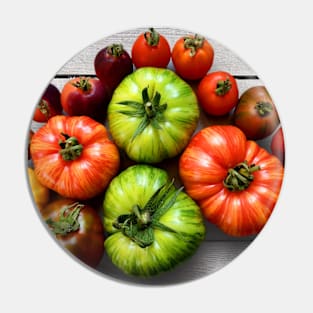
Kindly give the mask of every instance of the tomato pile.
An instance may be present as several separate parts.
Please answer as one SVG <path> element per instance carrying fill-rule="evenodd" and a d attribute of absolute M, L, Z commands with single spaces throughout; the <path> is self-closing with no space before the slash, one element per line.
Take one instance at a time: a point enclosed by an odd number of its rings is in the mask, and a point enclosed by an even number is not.
<path fill-rule="evenodd" d="M 205 221 L 214 224 L 229 236 L 246 236 L 258 234 L 267 222 L 277 202 L 284 174 L 284 139 L 275 105 L 264 86 L 253 86 L 239 94 L 236 77 L 222 69 L 211 71 L 215 55 L 213 45 L 203 36 L 186 34 L 171 47 L 168 40 L 154 29 L 150 29 L 136 37 L 129 52 L 120 44 L 114 43 L 99 50 L 93 60 L 95 74 L 91 77 L 81 76 L 69 79 L 60 90 L 50 82 L 35 109 L 33 120 L 42 123 L 37 131 L 29 131 L 28 144 L 28 173 L 33 199 L 48 229 L 67 250 L 85 264 L 97 268 L 105 252 L 114 265 L 126 274 L 147 277 L 169 270 L 193 255 L 206 236 Z M 206 114 L 213 123 L 199 126 L 200 114 Z M 176 175 L 165 169 L 166 162 L 175 163 Z M 270 148 L 262 147 L 259 140 L 270 137 Z M 220 123 L 220 117 L 228 116 L 227 123 Z M 174 68 L 167 67 L 171 60 Z"/>

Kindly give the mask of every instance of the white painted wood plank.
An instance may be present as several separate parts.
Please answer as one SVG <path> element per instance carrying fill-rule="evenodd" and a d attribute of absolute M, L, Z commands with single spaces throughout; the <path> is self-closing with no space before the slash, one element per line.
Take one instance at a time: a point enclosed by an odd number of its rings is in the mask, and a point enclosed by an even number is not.
<path fill-rule="evenodd" d="M 194 255 L 180 264 L 172 270 L 161 274 L 157 276 L 148 278 L 141 278 L 125 275 L 123 272 L 113 265 L 107 255 L 104 256 L 100 264 L 97 268 L 98 272 L 107 277 L 122 282 L 144 285 L 170 285 L 183 283 L 206 277 L 211 274 L 223 268 L 239 255 L 249 246 L 250 242 L 242 241 L 232 242 L 222 241 L 213 241 L 211 242 L 203 242 Z"/>
<path fill-rule="evenodd" d="M 91 44 L 65 63 L 56 74 L 62 75 L 73 74 L 84 74 L 88 75 L 95 74 L 93 61 L 96 55 L 102 48 L 114 43 L 121 43 L 126 51 L 131 55 L 131 48 L 136 37 L 148 29 L 142 28 L 138 28 L 111 35 Z M 214 62 L 210 71 L 224 70 L 234 75 L 256 75 L 253 69 L 231 50 L 215 39 L 208 37 L 210 34 L 200 34 L 206 37 L 213 47 L 215 52 Z M 172 48 L 177 40 L 181 37 L 193 33 L 187 30 L 167 28 L 155 28 L 167 38 L 171 47 Z M 172 69 L 172 63 L 168 66 Z"/>

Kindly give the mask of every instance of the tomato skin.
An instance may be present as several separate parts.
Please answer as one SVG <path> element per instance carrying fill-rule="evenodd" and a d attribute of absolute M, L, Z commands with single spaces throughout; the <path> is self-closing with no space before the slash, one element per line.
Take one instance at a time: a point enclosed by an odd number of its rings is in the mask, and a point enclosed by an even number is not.
<path fill-rule="evenodd" d="M 48 188 L 43 185 L 39 182 L 33 169 L 29 167 L 28 166 L 27 173 L 31 191 L 33 198 L 33 199 L 39 210 L 43 210 L 41 209 L 49 202 L 50 196 L 50 192 Z"/>
<path fill-rule="evenodd" d="M 227 234 L 233 236 L 244 236 L 257 234 L 264 227 L 274 208 L 281 188 L 284 170 L 279 160 L 262 148 L 254 141 L 247 140 L 244 134 L 239 128 L 229 125 L 210 126 L 201 130 L 192 139 L 179 160 L 179 174 L 185 187 L 186 192 L 198 203 L 205 217 Z M 253 167 L 259 167 L 252 174 L 252 181 L 243 189 L 230 190 L 224 183 L 229 174 L 230 169 L 235 169 L 237 165 L 245 161 Z"/>
<path fill-rule="evenodd" d="M 171 51 L 170 46 L 168 42 L 164 36 L 158 33 L 151 27 L 150 32 L 146 32 L 138 36 L 138 37 L 133 44 L 131 53 L 132 57 L 132 61 L 136 68 L 151 66 L 153 67 L 166 68 L 170 60 L 171 56 Z"/>
<path fill-rule="evenodd" d="M 98 120 L 102 120 L 106 112 L 107 105 L 110 99 L 108 91 L 98 78 L 79 77 L 75 77 L 77 78 L 70 79 L 64 86 L 61 93 L 61 102 L 64 112 L 71 116 L 76 116 L 85 115 L 93 118 Z"/>
<path fill-rule="evenodd" d="M 172 50 L 172 61 L 175 68 L 177 74 L 183 78 L 189 80 L 197 80 L 203 78 L 212 66 L 214 58 L 214 50 L 212 46 L 208 41 L 202 37 L 197 35 L 188 35 L 190 36 L 183 37 L 177 40 Z M 194 55 L 192 55 L 192 50 L 186 47 L 186 38 L 188 39 L 200 41 L 198 39 L 203 38 L 203 45 L 196 49 Z"/>
<path fill-rule="evenodd" d="M 62 107 L 60 97 L 60 92 L 58 88 L 52 84 L 50 83 L 45 90 L 40 100 L 35 109 L 34 116 L 33 114 L 33 119 L 34 121 L 43 123 L 48 121 L 48 119 L 56 115 L 62 114 Z"/>
<path fill-rule="evenodd" d="M 240 96 L 239 100 L 234 112 L 234 124 L 238 127 L 244 132 L 248 139 L 255 140 L 263 139 L 273 133 L 273 132 L 278 126 L 280 122 L 276 108 L 267 90 L 264 86 L 256 86 L 248 89 Z"/>
<path fill-rule="evenodd" d="M 107 254 L 114 264 L 124 272 L 129 275 L 148 277 L 170 270 L 193 254 L 203 239 L 204 239 L 205 229 L 200 209 L 194 201 L 183 192 L 179 192 L 176 199 L 164 213 L 159 217 L 158 221 L 168 227 L 172 229 L 172 231 L 152 227 L 154 238 L 153 243 L 143 248 L 114 225 L 119 216 L 129 214 L 132 212 L 134 205 L 138 204 L 142 208 L 162 185 L 171 181 L 166 171 L 149 165 L 140 164 L 129 167 L 113 179 L 106 192 L 103 204 L 104 212 L 104 226 L 109 234 L 105 241 L 105 247 Z M 186 237 L 184 241 L 178 233 Z M 170 203 L 169 198 L 164 203 Z M 172 187 L 172 191 L 175 192 L 176 188 Z"/>
<path fill-rule="evenodd" d="M 275 133 L 272 138 L 270 146 L 271 148 L 272 153 L 279 158 L 283 165 L 284 165 L 285 159 L 285 152 L 284 137 L 282 127 L 280 127 Z"/>
<path fill-rule="evenodd" d="M 199 119 L 199 109 L 196 96 L 194 92 L 190 86 L 171 70 L 151 67 L 142 67 L 126 77 L 115 90 L 108 108 L 108 120 L 110 132 L 114 140 L 119 147 L 125 151 L 129 158 L 137 162 L 148 163 L 158 163 L 165 159 L 173 157 L 180 153 L 187 144 L 191 136 L 195 130 Z M 158 93 L 160 96 L 159 101 L 159 105 L 151 105 L 153 99 Z M 143 92 L 146 88 L 149 101 L 143 101 Z M 149 120 L 141 132 L 137 133 L 145 119 Z M 148 117 L 149 112 L 154 113 L 154 107 L 156 112 L 154 117 Z M 133 106 L 136 101 L 136 107 Z M 125 104 L 125 102 L 133 102 Z"/>
<path fill-rule="evenodd" d="M 120 159 L 118 150 L 116 146 L 109 138 L 105 126 L 86 116 L 75 116 L 73 117 L 60 115 L 49 119 L 48 123 L 42 127 L 33 135 L 30 146 L 30 149 L 36 175 L 39 181 L 44 185 L 65 197 L 77 199 L 87 199 L 95 196 L 102 192 L 112 178 L 118 171 Z M 79 156 L 73 155 L 72 151 L 77 146 Z M 77 139 L 78 143 L 71 148 L 73 137 Z M 67 134 L 70 138 L 66 139 L 62 133 Z M 67 149 L 64 145 L 68 145 Z"/>
<path fill-rule="evenodd" d="M 118 44 L 113 44 L 102 49 L 98 52 L 94 60 L 94 65 L 95 71 L 97 76 L 108 89 L 111 96 L 114 90 L 122 80 L 125 77 L 133 72 L 133 65 L 132 60 L 130 56 L 126 50 L 124 50 L 123 46 Z"/>
<path fill-rule="evenodd" d="M 221 116 L 226 114 L 230 112 L 237 104 L 239 95 L 237 83 L 234 77 L 230 74 L 226 72 L 220 71 L 212 72 L 206 75 L 200 82 L 198 86 L 197 93 L 198 98 L 200 104 L 206 113 L 215 116 Z"/>
<path fill-rule="evenodd" d="M 103 243 L 105 238 L 103 225 L 100 217 L 93 207 L 84 204 L 78 215 L 79 230 L 72 231 L 64 235 L 54 233 L 51 228 L 52 233 L 56 238 L 62 247 L 63 247 L 83 262 L 92 267 L 96 267 L 100 262 L 104 252 L 104 247 Z M 75 200 L 61 198 L 49 203 L 41 212 L 42 217 L 46 222 L 50 219 L 55 222 L 59 220 L 62 209 L 72 205 L 76 202 L 78 204 Z M 67 213 L 73 211 L 74 207 L 72 206 Z"/>

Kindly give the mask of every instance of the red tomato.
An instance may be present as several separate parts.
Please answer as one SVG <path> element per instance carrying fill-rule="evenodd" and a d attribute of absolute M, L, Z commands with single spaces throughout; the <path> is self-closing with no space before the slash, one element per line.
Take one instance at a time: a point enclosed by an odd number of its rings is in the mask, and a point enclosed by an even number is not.
<path fill-rule="evenodd" d="M 110 99 L 108 91 L 98 78 L 81 77 L 77 77 L 68 81 L 64 86 L 61 93 L 61 102 L 64 112 L 71 116 L 77 116 L 84 115 L 89 116 L 95 119 L 103 121 L 106 111 L 107 105 Z"/>
<path fill-rule="evenodd" d="M 211 67 L 213 63 L 214 55 L 214 51 L 212 46 L 205 38 L 197 34 L 193 36 L 191 35 L 184 37 L 180 38 L 175 44 L 172 50 L 172 60 L 177 74 L 183 78 L 189 80 L 197 80 L 203 78 Z"/>
<path fill-rule="evenodd" d="M 42 217 L 49 226 L 59 243 L 72 254 L 91 267 L 96 267 L 100 262 L 104 252 L 104 231 L 102 221 L 100 217 L 93 207 L 79 203 L 70 199 L 59 199 L 50 203 L 41 210 Z"/>
<path fill-rule="evenodd" d="M 272 153 L 276 156 L 281 160 L 282 164 L 284 164 L 285 158 L 285 149 L 283 132 L 281 127 L 280 127 L 273 136 L 271 142 L 271 149 Z"/>
<path fill-rule="evenodd" d="M 136 39 L 133 45 L 132 50 L 132 60 L 137 69 L 138 68 L 148 66 L 162 68 L 166 68 L 169 62 L 171 57 L 171 53 L 170 46 L 168 42 L 165 37 L 161 35 L 152 28 L 150 28 L 150 31 L 142 34 Z"/>
<path fill-rule="evenodd" d="M 217 116 L 221 116 L 226 114 L 230 112 L 236 105 L 238 101 L 238 96 L 239 94 L 236 80 L 231 74 L 221 71 L 216 72 L 212 72 L 206 75 L 200 82 L 198 86 L 197 92 L 198 100 L 204 111 L 211 115 Z"/>
<path fill-rule="evenodd" d="M 199 205 L 205 217 L 211 222 L 215 224 L 227 234 L 234 236 L 243 236 L 256 234 L 263 228 L 271 214 L 276 203 L 281 187 L 284 172 L 281 162 L 274 156 L 261 147 L 254 141 L 248 141 L 240 129 L 231 125 L 217 125 L 204 128 L 194 136 L 180 158 L 179 163 L 179 173 L 186 191 Z"/>
<path fill-rule="evenodd" d="M 244 132 L 248 139 L 257 140 L 262 139 L 270 135 L 278 126 L 280 122 L 275 106 L 267 90 L 264 86 L 256 86 L 248 89 L 242 94 L 235 109 L 234 114 L 234 124 L 238 127 Z"/>
<path fill-rule="evenodd" d="M 128 75 L 133 72 L 133 64 L 131 58 L 128 53 L 121 44 L 113 44 L 100 50 L 97 54 L 94 60 L 94 65 L 95 71 L 97 76 L 104 85 L 108 87 L 110 94 L 111 95 L 122 80 Z"/>
<path fill-rule="evenodd" d="M 34 121 L 39 122 L 47 122 L 49 118 L 50 118 L 56 115 L 62 114 L 62 106 L 60 100 L 60 92 L 57 87 L 56 88 L 53 84 L 49 84 L 36 107 L 33 118 Z"/>
<path fill-rule="evenodd" d="M 119 169 L 119 152 L 116 146 L 109 138 L 108 132 L 105 126 L 86 116 L 71 117 L 62 115 L 59 115 L 52 118 L 33 135 L 30 146 L 31 155 L 34 165 L 36 175 L 40 183 L 65 197 L 76 199 L 87 199 L 95 196 L 102 192 Z"/>

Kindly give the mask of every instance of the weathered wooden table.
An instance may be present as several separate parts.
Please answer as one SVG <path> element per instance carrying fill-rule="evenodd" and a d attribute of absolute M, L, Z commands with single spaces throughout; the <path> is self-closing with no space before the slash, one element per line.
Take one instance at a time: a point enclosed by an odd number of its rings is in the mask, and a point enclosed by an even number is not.
<path fill-rule="evenodd" d="M 171 271 L 152 278 L 146 279 L 130 277 L 125 275 L 117 268 L 113 265 L 105 254 L 96 271 L 106 276 L 120 281 L 151 285 L 167 285 L 185 282 L 200 278 L 208 275 L 222 268 L 234 259 L 244 250 L 248 247 L 255 237 L 236 238 L 228 236 L 222 232 L 216 227 L 208 222 L 206 222 L 206 237 L 195 254 L 189 259 Z M 122 43 L 124 48 L 130 53 L 133 42 L 136 37 L 147 29 L 140 28 L 118 33 L 100 40 L 89 46 L 77 54 L 62 67 L 56 74 L 54 78 L 51 82 L 61 90 L 63 86 L 70 78 L 78 76 L 95 76 L 93 61 L 98 51 L 103 48 L 113 43 Z M 214 62 L 210 72 L 220 70 L 226 71 L 232 74 L 237 80 L 240 95 L 244 91 L 250 87 L 263 84 L 254 71 L 242 60 L 230 50 L 211 38 L 207 38 L 214 48 L 215 54 Z M 157 30 L 167 38 L 172 48 L 178 38 L 189 33 L 188 31 L 179 29 L 158 28 Z M 229 123 L 229 117 L 224 117 L 213 121 L 206 115 L 202 111 L 199 123 L 198 129 L 213 123 Z M 259 141 L 259 144 L 270 151 L 269 146 L 270 138 L 266 138 L 265 140 Z M 172 166 L 173 160 L 165 164 L 175 177 L 176 173 Z M 41 125 L 33 122 L 31 126 L 35 132 Z M 173 69 L 171 62 L 168 67 Z M 101 207 L 99 211 L 101 214 Z"/>

